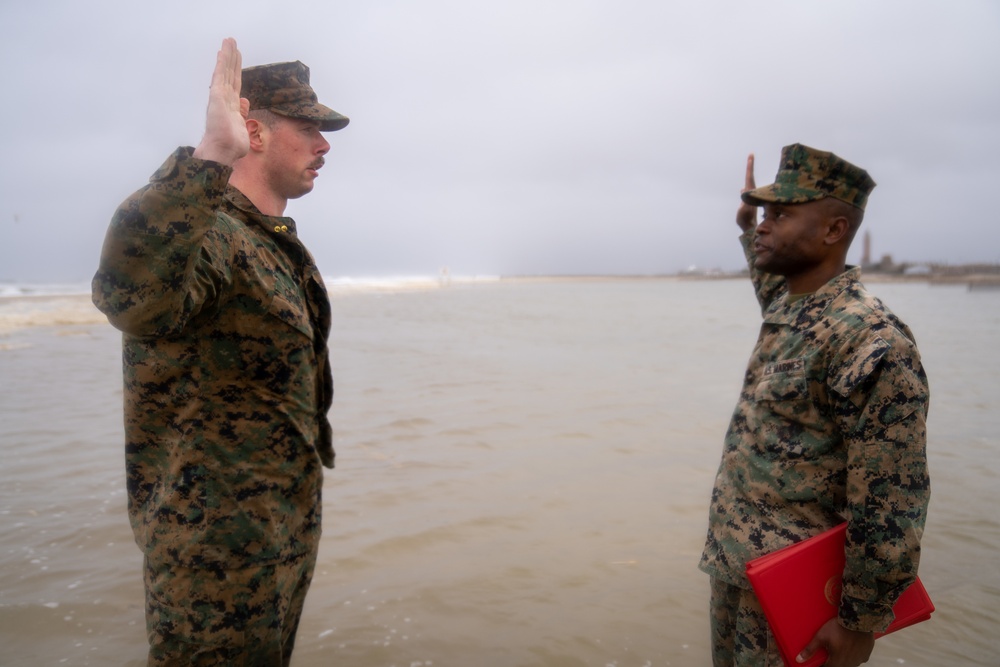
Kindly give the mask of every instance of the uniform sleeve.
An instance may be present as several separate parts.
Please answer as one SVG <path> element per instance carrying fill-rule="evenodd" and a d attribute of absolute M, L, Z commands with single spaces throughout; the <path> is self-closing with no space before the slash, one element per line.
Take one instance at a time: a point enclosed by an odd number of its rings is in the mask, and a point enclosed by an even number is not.
<path fill-rule="evenodd" d="M 783 277 L 761 271 L 754 266 L 756 256 L 753 250 L 754 230 L 750 229 L 746 231 L 739 237 L 748 265 L 751 278 L 757 298 L 761 306 L 762 312 L 766 311 L 769 305 L 786 293 L 786 284 Z"/>
<path fill-rule="evenodd" d="M 837 419 L 847 447 L 847 499 L 848 526 L 842 600 L 839 612 L 840 623 L 851 630 L 882 631 L 892 622 L 892 605 L 916 577 L 930 488 L 926 464 L 926 418 L 929 401 L 928 385 L 915 344 L 896 330 L 870 335 L 850 352 L 832 378 L 832 389 L 837 396 Z"/>
<path fill-rule="evenodd" d="M 231 169 L 221 164 L 192 158 L 190 148 L 179 148 L 150 179 L 150 183 L 123 203 L 115 213 L 106 235 L 99 267 L 92 282 L 92 300 L 115 327 L 131 335 L 142 337 L 165 336 L 181 331 L 188 322 L 211 305 L 229 277 L 232 250 L 227 235 L 218 227 L 216 210 L 222 202 Z"/>

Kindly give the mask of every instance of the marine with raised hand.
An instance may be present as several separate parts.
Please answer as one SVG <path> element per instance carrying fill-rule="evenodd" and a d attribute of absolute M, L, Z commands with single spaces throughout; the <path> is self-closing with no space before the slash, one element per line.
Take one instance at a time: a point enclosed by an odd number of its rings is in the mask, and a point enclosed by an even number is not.
<path fill-rule="evenodd" d="M 711 625 L 714 665 L 777 666 L 783 662 L 745 573 L 746 562 L 848 521 L 842 591 L 838 616 L 822 627 L 799 657 L 805 661 L 822 646 L 828 652 L 827 667 L 853 667 L 867 661 L 874 646 L 873 633 L 890 625 L 894 601 L 916 577 L 930 488 L 926 465 L 926 417 L 930 398 L 927 380 L 911 330 L 860 283 L 860 269 L 846 265 L 847 251 L 861 223 L 868 196 L 876 184 L 865 171 L 831 153 L 796 144 L 784 147 L 775 183 L 756 188 L 751 154 L 736 220 L 764 319 L 728 430 L 710 504 L 708 535 L 699 567 L 711 576 Z M 757 225 L 757 207 L 765 213 Z"/>
<path fill-rule="evenodd" d="M 146 615 L 150 665 L 289 665 L 304 598 L 313 574 L 320 535 L 322 467 L 334 467 L 332 431 L 327 414 L 334 394 L 327 347 L 331 309 L 321 274 L 297 234 L 295 221 L 283 215 L 288 201 L 311 191 L 330 145 L 321 132 L 343 129 L 349 119 L 317 102 L 307 67 L 298 61 L 244 69 L 235 40 L 224 40 L 211 81 L 205 133 L 197 148 L 179 147 L 143 187 L 121 205 L 111 221 L 93 284 L 93 301 L 123 333 L 125 444 L 129 518 L 145 562 Z"/>

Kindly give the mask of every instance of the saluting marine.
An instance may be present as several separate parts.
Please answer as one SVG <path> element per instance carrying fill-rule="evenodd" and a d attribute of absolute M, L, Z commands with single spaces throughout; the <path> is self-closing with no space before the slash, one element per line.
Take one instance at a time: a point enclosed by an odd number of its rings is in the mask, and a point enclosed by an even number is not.
<path fill-rule="evenodd" d="M 711 500 L 708 535 L 699 567 L 712 576 L 713 657 L 716 665 L 782 665 L 781 658 L 744 571 L 748 561 L 848 521 L 843 588 L 838 617 L 824 626 L 803 652 L 803 659 L 822 646 L 829 651 L 828 665 L 856 665 L 867 660 L 873 647 L 873 633 L 889 626 L 894 602 L 916 576 L 930 487 L 926 466 L 926 418 L 929 401 L 928 383 L 912 331 L 860 283 L 860 268 L 845 265 L 847 250 L 862 221 L 868 195 L 876 184 L 866 172 L 833 154 L 797 144 L 785 147 L 774 184 L 755 189 L 752 156 L 748 159 L 746 183 L 737 220 L 764 322 L 747 368 L 740 396 L 730 423 Z M 756 207 L 763 207 L 763 220 L 756 226 Z"/>

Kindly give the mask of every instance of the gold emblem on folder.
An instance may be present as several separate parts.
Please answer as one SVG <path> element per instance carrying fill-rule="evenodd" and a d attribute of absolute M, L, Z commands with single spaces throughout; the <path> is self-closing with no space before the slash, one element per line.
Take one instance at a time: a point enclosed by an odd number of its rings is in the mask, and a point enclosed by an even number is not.
<path fill-rule="evenodd" d="M 825 598 L 830 605 L 837 607 L 839 604 L 842 592 L 842 575 L 835 575 L 826 582 L 824 589 Z"/>

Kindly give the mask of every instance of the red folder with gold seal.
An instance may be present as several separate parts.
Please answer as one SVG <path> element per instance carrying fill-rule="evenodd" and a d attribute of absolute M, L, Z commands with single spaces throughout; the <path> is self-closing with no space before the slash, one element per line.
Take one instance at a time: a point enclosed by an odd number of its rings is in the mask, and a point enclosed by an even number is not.
<path fill-rule="evenodd" d="M 824 623 L 838 614 L 845 557 L 846 522 L 820 534 L 748 562 L 746 566 L 747 575 L 767 618 L 786 665 L 792 667 L 822 665 L 826 659 L 825 651 L 821 650 L 805 663 L 796 663 L 795 659 Z M 935 608 L 918 577 L 900 596 L 893 608 L 895 619 L 885 632 L 876 633 L 876 638 L 930 618 Z"/>

